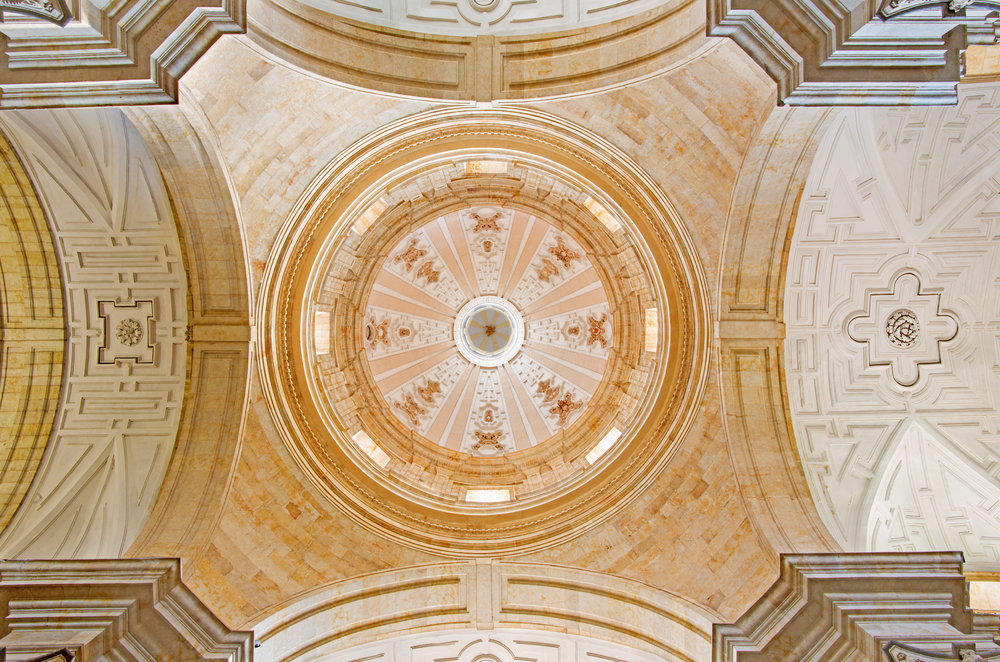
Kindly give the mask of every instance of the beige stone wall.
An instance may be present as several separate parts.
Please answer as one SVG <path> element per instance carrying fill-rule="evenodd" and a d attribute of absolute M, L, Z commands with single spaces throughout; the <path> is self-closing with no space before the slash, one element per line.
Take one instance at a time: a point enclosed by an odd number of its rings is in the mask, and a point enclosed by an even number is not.
<path fill-rule="evenodd" d="M 829 125 L 830 110 L 781 108 L 769 114 L 745 160 L 735 190 L 725 237 L 725 251 L 720 271 L 719 316 L 716 329 L 730 453 L 752 521 L 772 553 L 839 551 L 839 547 L 829 536 L 814 507 L 799 461 L 795 438 L 791 430 L 784 377 L 784 350 L 783 297 L 787 242 L 795 226 L 800 197 L 819 142 Z"/>
<path fill-rule="evenodd" d="M 48 443 L 57 409 L 62 381 L 65 334 L 62 287 L 57 259 L 50 233 L 35 191 L 7 138 L 0 135 L 0 244 L 0 393 L 0 430 L 4 430 L 4 441 L 0 446 L 0 532 L 9 523 L 31 484 Z"/>

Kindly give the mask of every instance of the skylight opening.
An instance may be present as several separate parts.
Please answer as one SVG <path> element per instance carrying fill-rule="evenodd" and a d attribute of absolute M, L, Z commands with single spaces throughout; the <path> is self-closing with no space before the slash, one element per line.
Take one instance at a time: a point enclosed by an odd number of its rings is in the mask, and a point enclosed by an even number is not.
<path fill-rule="evenodd" d="M 316 353 L 318 355 L 325 355 L 330 353 L 330 312 L 324 311 L 317 311 L 314 320 L 314 338 Z"/>
<path fill-rule="evenodd" d="M 359 235 L 363 235 L 366 230 L 370 227 L 387 208 L 386 202 L 381 198 L 373 203 L 358 219 L 352 227 L 352 230 Z"/>
<path fill-rule="evenodd" d="M 469 161 L 465 163 L 465 175 L 488 174 L 506 174 L 508 166 L 505 161 L 482 160 L 476 161 Z"/>
<path fill-rule="evenodd" d="M 601 204 L 593 198 L 588 196 L 587 200 L 585 201 L 584 206 L 603 224 L 607 227 L 610 232 L 614 233 L 621 229 L 621 225 L 615 217 Z"/>
<path fill-rule="evenodd" d="M 471 489 L 467 490 L 465 498 L 466 502 L 479 503 L 496 503 L 507 502 L 511 500 L 510 489 L 502 488 L 504 489 Z"/>
<path fill-rule="evenodd" d="M 648 308 L 645 312 L 645 351 L 650 352 L 656 352 L 658 347 L 659 334 L 658 329 L 659 321 L 658 308 Z"/>
<path fill-rule="evenodd" d="M 374 441 L 365 431 L 360 430 L 353 435 L 353 439 L 358 446 L 379 466 L 383 469 L 391 459 Z"/>
<path fill-rule="evenodd" d="M 622 432 L 616 428 L 612 428 L 605 436 L 585 457 L 588 463 L 592 465 L 612 447 L 618 440 L 622 436 Z"/>

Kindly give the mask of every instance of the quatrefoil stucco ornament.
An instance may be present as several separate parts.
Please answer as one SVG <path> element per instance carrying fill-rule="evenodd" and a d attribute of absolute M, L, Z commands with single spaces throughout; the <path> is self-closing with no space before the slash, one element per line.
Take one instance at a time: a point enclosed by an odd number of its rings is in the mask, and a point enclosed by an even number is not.
<path fill-rule="evenodd" d="M 848 336 L 864 345 L 865 359 L 869 367 L 890 366 L 889 374 L 899 385 L 908 387 L 916 384 L 920 375 L 920 366 L 942 363 L 940 344 L 954 339 L 958 331 L 957 319 L 940 311 L 940 294 L 922 293 L 920 280 L 916 273 L 903 273 L 895 279 L 890 293 L 868 293 L 865 312 L 852 318 L 847 325 Z"/>

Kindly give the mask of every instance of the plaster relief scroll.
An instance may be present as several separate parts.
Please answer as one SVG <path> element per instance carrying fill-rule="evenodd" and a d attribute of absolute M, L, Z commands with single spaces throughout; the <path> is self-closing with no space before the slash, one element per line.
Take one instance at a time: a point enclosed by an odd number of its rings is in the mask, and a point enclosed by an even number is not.
<path fill-rule="evenodd" d="M 961 86 L 958 107 L 841 111 L 820 146 L 805 188 L 789 257 L 785 303 L 787 380 L 795 435 L 812 496 L 822 518 L 839 543 L 851 551 L 904 551 L 963 550 L 970 570 L 1000 570 L 993 519 L 1000 494 L 1000 446 L 996 432 L 1000 414 L 1000 308 L 1000 201 L 1000 90 L 992 86 Z"/>
<path fill-rule="evenodd" d="M 521 310 L 530 310 L 531 305 L 563 284 L 592 268 L 590 262 L 584 258 L 584 252 L 576 242 L 554 228 L 549 228 L 531 259 L 530 266 L 522 275 L 510 298 Z"/>
<path fill-rule="evenodd" d="M 49 447 L 24 503 L 0 539 L 0 556 L 7 558 L 92 558 L 120 556 L 139 533 L 156 500 L 176 442 L 186 374 L 187 285 L 178 234 L 167 193 L 151 153 L 136 128 L 116 109 L 11 112 L 0 118 L 0 124 L 15 145 L 41 197 L 58 250 L 66 288 L 68 336 L 65 385 Z"/>
<path fill-rule="evenodd" d="M 444 305 L 447 309 L 456 310 L 465 302 L 466 298 L 454 276 L 443 261 L 437 248 L 423 230 L 417 230 L 409 239 L 404 248 L 391 255 L 385 265 L 385 269 L 404 281 L 409 283 L 419 290 L 426 293 Z"/>
<path fill-rule="evenodd" d="M 463 233 L 469 252 L 473 257 L 472 261 L 479 294 L 497 294 L 500 286 L 500 274 L 508 245 L 513 215 L 511 210 L 484 207 L 460 212 Z"/>

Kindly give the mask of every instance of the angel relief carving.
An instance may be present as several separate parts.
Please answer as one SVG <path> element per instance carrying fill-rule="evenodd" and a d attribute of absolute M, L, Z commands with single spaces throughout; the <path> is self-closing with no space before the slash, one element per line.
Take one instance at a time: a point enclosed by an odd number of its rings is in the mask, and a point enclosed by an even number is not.
<path fill-rule="evenodd" d="M 573 260 L 582 258 L 578 252 L 574 251 L 565 245 L 563 237 L 559 236 L 557 239 L 557 245 L 548 248 L 549 253 L 553 255 L 565 268 L 569 269 Z"/>
<path fill-rule="evenodd" d="M 394 263 L 404 262 L 406 271 L 409 271 L 415 262 L 427 255 L 427 250 L 417 248 L 417 238 L 412 238 L 407 249 L 394 257 Z"/>
<path fill-rule="evenodd" d="M 419 425 L 419 416 L 428 414 L 428 410 L 420 405 L 413 399 L 412 395 L 407 394 L 403 402 L 396 402 L 395 407 L 400 409 L 409 419 L 411 424 L 415 427 Z"/>
<path fill-rule="evenodd" d="M 559 271 L 556 265 L 546 258 L 542 258 L 542 267 L 538 271 L 538 279 L 546 282 L 550 282 L 550 277 L 558 275 Z"/>
<path fill-rule="evenodd" d="M 567 393 L 564 398 L 559 399 L 554 407 L 550 408 L 549 413 L 554 416 L 558 417 L 558 424 L 561 428 L 566 425 L 568 417 L 571 413 L 583 407 L 583 402 L 574 402 L 572 393 Z"/>

